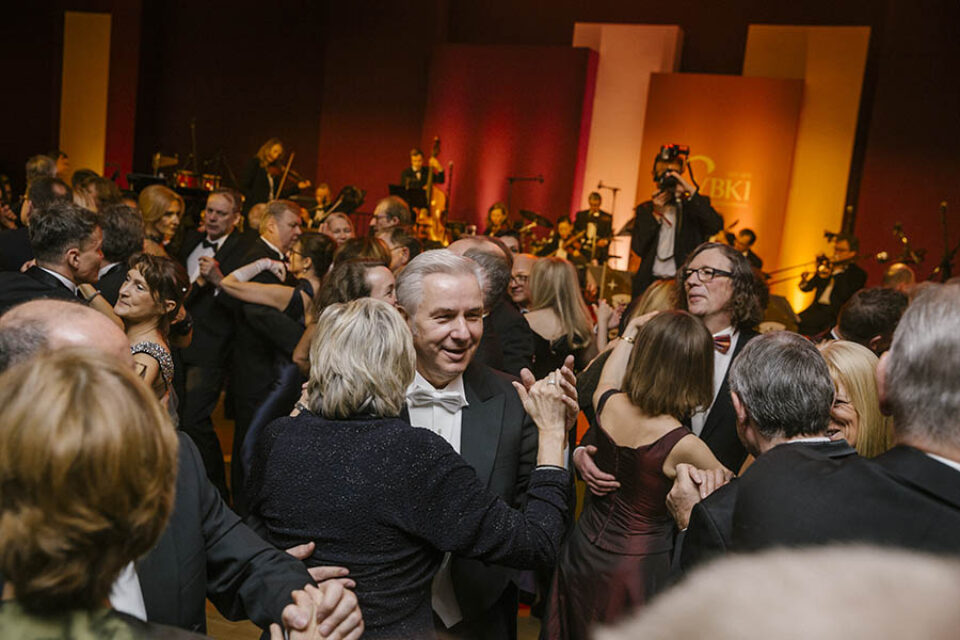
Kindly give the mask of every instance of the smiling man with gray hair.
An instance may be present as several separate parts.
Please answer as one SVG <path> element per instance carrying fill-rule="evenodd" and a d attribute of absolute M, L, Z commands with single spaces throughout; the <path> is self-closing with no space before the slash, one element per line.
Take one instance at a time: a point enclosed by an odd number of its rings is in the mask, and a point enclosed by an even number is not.
<path fill-rule="evenodd" d="M 734 544 L 736 548 L 755 549 L 778 545 L 796 546 L 859 541 L 952 554 L 960 554 L 960 377 L 956 374 L 960 355 L 960 285 L 934 285 L 920 293 L 904 314 L 896 330 L 891 349 L 882 357 L 878 371 L 881 404 L 893 414 L 895 448 L 871 460 L 856 458 L 843 465 L 793 455 L 780 461 L 793 467 L 790 475 L 777 486 L 761 483 L 752 472 L 744 475 L 734 516 Z"/>

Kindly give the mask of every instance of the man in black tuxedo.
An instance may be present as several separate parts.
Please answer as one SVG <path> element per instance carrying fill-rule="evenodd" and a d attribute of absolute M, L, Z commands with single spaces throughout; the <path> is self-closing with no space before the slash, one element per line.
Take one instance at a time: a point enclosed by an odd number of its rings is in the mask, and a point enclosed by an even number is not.
<path fill-rule="evenodd" d="M 729 232 L 726 235 L 728 242 L 739 252 L 745 256 L 752 267 L 758 270 L 762 269 L 763 261 L 757 254 L 752 251 L 752 247 L 756 241 L 756 234 L 752 229 L 744 228 L 735 236 Z"/>
<path fill-rule="evenodd" d="M 243 498 L 244 471 L 241 464 L 244 438 L 255 411 L 267 396 L 276 378 L 276 365 L 279 355 L 289 360 L 303 332 L 303 327 L 295 320 L 272 308 L 260 305 L 233 301 L 237 330 L 232 372 L 235 407 L 235 426 L 231 470 L 231 484 L 234 500 L 234 507 L 241 514 L 246 513 Z M 288 253 L 302 233 L 299 205 L 287 200 L 276 200 L 268 204 L 260 226 L 260 236 L 240 259 L 241 266 L 264 258 L 286 262 Z M 288 271 L 283 282 L 269 269 L 251 279 L 256 282 L 296 286 L 296 280 Z"/>
<path fill-rule="evenodd" d="M 836 325 L 824 339 L 837 339 L 855 342 L 870 349 L 879 357 L 890 348 L 895 330 L 909 303 L 907 295 L 895 289 L 876 287 L 858 290 L 840 309 Z"/>
<path fill-rule="evenodd" d="M 265 543 L 232 512 L 207 479 L 198 452 L 190 439 L 179 433 L 178 471 L 173 513 L 155 548 L 132 567 L 131 579 L 117 579 L 110 597 L 112 607 L 146 620 L 200 632 L 206 629 L 205 601 L 208 597 L 227 619 L 250 619 L 264 629 L 271 623 L 283 621 L 288 627 L 303 628 L 297 618 L 305 612 L 290 604 L 290 592 L 338 573 L 331 567 L 307 570 L 299 560 Z M 0 319 L 0 372 L 41 352 L 72 346 L 94 347 L 134 367 L 128 341 L 123 332 L 102 315 L 80 304 L 49 300 L 38 300 L 17 306 Z M 345 637 L 356 638 L 363 631 L 355 596 L 334 579 L 320 584 L 326 605 L 316 607 L 318 618 L 323 617 Z"/>
<path fill-rule="evenodd" d="M 744 474 L 745 479 L 765 468 L 776 474 L 790 474 L 791 467 L 767 464 L 767 456 L 778 457 L 780 451 L 789 450 L 815 459 L 840 461 L 856 456 L 856 451 L 844 440 L 831 441 L 827 438 L 834 395 L 834 385 L 825 361 L 811 342 L 793 333 L 777 332 L 751 339 L 731 366 L 729 376 L 731 400 L 736 414 L 738 434 L 748 453 L 765 462 L 750 467 Z M 674 552 L 675 568 L 685 574 L 697 565 L 725 553 L 731 545 L 734 509 L 740 482 L 736 477 L 723 486 L 724 477 L 711 477 L 712 472 L 678 464 L 677 477 L 667 499 L 667 504 L 680 530 Z"/>
<path fill-rule="evenodd" d="M 205 206 L 203 232 L 191 229 L 185 236 L 178 258 L 187 271 L 193 285 L 184 304 L 192 319 L 193 333 L 191 344 L 178 352 L 180 367 L 176 377 L 182 381 L 181 415 L 180 428 L 191 437 L 199 450 L 209 478 L 224 497 L 228 496 L 222 450 L 210 416 L 217 403 L 226 378 L 235 333 L 233 309 L 217 287 L 224 274 L 242 265 L 242 258 L 245 248 L 241 235 L 236 229 L 242 203 L 241 195 L 233 189 L 219 189 L 209 195 Z"/>
<path fill-rule="evenodd" d="M 584 247 L 583 252 L 599 264 L 603 264 L 606 260 L 609 253 L 609 247 L 613 234 L 613 219 L 611 214 L 600 209 L 602 198 L 598 192 L 591 192 L 588 197 L 589 209 L 576 212 L 574 223 L 574 233 L 584 232 Z"/>
<path fill-rule="evenodd" d="M 21 227 L 0 232 L 0 271 L 19 271 L 22 265 L 35 257 L 31 248 L 28 228 L 31 211 L 44 210 L 56 201 L 71 201 L 71 191 L 68 185 L 60 179 L 51 177 L 37 178 L 30 184 L 20 213 Z"/>
<path fill-rule="evenodd" d="M 483 328 L 482 272 L 475 262 L 441 249 L 421 253 L 400 273 L 397 283 L 397 299 L 413 334 L 417 360 L 415 380 L 407 391 L 407 417 L 414 426 L 430 429 L 448 441 L 475 470 L 488 489 L 515 507 L 522 501 L 531 472 L 536 464 L 537 432 L 510 383 L 513 378 L 473 361 Z M 517 591 L 510 570 L 471 560 L 447 556 L 434 580 L 433 603 L 438 630 L 449 637 L 472 638 L 516 638 Z"/>
<path fill-rule="evenodd" d="M 142 216 L 136 208 L 122 204 L 115 204 L 107 207 L 100 215 L 100 221 L 103 232 L 102 258 L 96 287 L 111 306 L 115 305 L 119 296 L 119 291 L 126 278 L 128 269 L 127 264 L 130 257 L 143 250 L 144 234 L 144 225 Z"/>
<path fill-rule="evenodd" d="M 433 172 L 433 184 L 442 184 L 445 179 L 445 175 L 442 166 L 436 157 L 431 157 L 428 163 L 428 167 L 424 167 L 424 152 L 418 148 L 413 148 L 410 152 L 410 166 L 402 170 L 400 178 L 400 184 L 406 189 L 410 189 L 425 188 L 429 171 Z"/>
<path fill-rule="evenodd" d="M 650 200 L 642 203 L 636 207 L 632 237 L 631 248 L 641 259 L 641 264 L 633 280 L 633 296 L 639 296 L 655 279 L 670 279 L 680 274 L 680 267 L 692 250 L 723 228 L 723 217 L 711 206 L 709 198 L 698 193 L 698 188 L 683 177 L 684 165 L 682 157 L 674 156 L 670 159 L 664 159 L 664 151 L 672 146 L 663 148 L 654 164 L 653 177 L 659 188 Z"/>
<path fill-rule="evenodd" d="M 784 452 L 781 463 L 793 466 L 793 472 L 775 482 L 763 482 L 764 475 L 745 474 L 734 514 L 733 542 L 736 548 L 755 549 L 778 545 L 799 546 L 845 542 L 866 542 L 946 554 L 960 554 L 960 419 L 960 380 L 955 372 L 960 353 L 960 286 L 942 284 L 920 292 L 905 312 L 896 331 L 891 349 L 882 356 L 877 372 L 881 403 L 893 415 L 895 448 L 871 460 L 858 458 L 847 464 L 801 457 L 797 452 Z M 766 456 L 754 465 L 768 462 Z"/>
<path fill-rule="evenodd" d="M 518 378 L 523 368 L 533 368 L 534 340 L 532 331 L 520 312 L 506 294 L 512 272 L 513 255 L 498 239 L 487 236 L 474 236 L 457 240 L 448 247 L 451 252 L 471 258 L 478 263 L 484 274 L 484 314 L 482 339 L 473 360 Z"/>
<path fill-rule="evenodd" d="M 678 274 L 683 284 L 684 295 L 680 297 L 680 307 L 701 319 L 714 338 L 716 350 L 714 360 L 714 401 L 708 409 L 694 415 L 690 421 L 691 430 L 705 442 L 720 462 L 729 470 L 737 473 L 746 458 L 746 451 L 737 434 L 737 417 L 730 397 L 728 375 L 730 365 L 747 343 L 758 335 L 753 328 L 761 321 L 763 308 L 761 302 L 762 285 L 758 283 L 745 257 L 728 245 L 717 243 L 704 243 L 694 249 L 682 266 Z M 593 494 L 602 495 L 619 487 L 614 476 L 601 470 L 593 463 L 590 447 L 578 447 L 574 453 L 574 463 Z"/>
<path fill-rule="evenodd" d="M 29 231 L 30 243 L 37 263 L 24 273 L 12 272 L 0 272 L 0 314 L 16 304 L 38 298 L 56 298 L 70 300 L 83 300 L 84 296 L 79 289 L 80 284 L 96 282 L 102 256 L 101 252 L 102 234 L 97 215 L 68 201 L 57 201 L 45 208 L 31 212 Z"/>
<path fill-rule="evenodd" d="M 799 286 L 802 291 L 814 291 L 815 295 L 812 303 L 799 314 L 800 320 L 798 331 L 803 335 L 814 336 L 828 329 L 834 325 L 840 309 L 851 297 L 857 291 L 865 286 L 867 278 L 866 272 L 854 263 L 859 249 L 859 240 L 851 234 L 837 234 L 834 241 L 834 253 L 829 275 L 824 276 L 817 272 L 811 277 L 802 279 Z"/>

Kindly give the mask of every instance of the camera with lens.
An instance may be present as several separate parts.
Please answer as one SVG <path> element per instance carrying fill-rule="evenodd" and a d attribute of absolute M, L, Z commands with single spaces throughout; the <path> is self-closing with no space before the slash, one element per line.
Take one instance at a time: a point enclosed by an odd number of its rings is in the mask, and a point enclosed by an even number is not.
<path fill-rule="evenodd" d="M 682 173 L 689 155 L 689 145 L 669 144 L 661 146 L 654 163 L 655 180 L 658 186 L 661 191 L 673 191 L 678 184 L 678 180 L 676 176 L 668 174 L 669 169 L 663 171 L 659 173 L 656 172 L 657 164 L 663 163 L 680 164 L 680 169 L 676 173 Z"/>

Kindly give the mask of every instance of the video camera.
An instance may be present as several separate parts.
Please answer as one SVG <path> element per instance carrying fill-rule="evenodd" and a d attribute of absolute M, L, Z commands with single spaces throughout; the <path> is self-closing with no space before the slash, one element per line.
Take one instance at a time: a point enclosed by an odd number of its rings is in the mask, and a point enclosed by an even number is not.
<path fill-rule="evenodd" d="M 655 180 L 658 186 L 661 191 L 672 191 L 677 186 L 678 182 L 675 176 L 667 175 L 666 170 L 657 175 L 656 168 L 658 163 L 680 163 L 680 167 L 679 174 L 684 171 L 690 150 L 688 145 L 671 144 L 666 145 L 662 145 L 658 153 L 654 162 L 654 170 Z"/>

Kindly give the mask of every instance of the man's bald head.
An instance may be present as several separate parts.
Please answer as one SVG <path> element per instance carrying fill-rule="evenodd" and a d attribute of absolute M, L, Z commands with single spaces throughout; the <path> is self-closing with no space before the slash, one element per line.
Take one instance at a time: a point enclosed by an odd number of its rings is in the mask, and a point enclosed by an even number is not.
<path fill-rule="evenodd" d="M 106 317 L 82 304 L 58 300 L 41 299 L 28 302 L 12 308 L 0 318 L 0 372 L 41 352 L 76 346 L 90 347 L 115 356 L 133 366 L 129 342 L 125 334 Z"/>
<path fill-rule="evenodd" d="M 480 235 L 482 236 L 464 236 L 450 244 L 447 249 L 455 254 L 463 256 L 467 251 L 476 250 L 495 256 L 500 256 L 506 259 L 512 269 L 514 257 L 512 253 L 499 238 Z"/>

